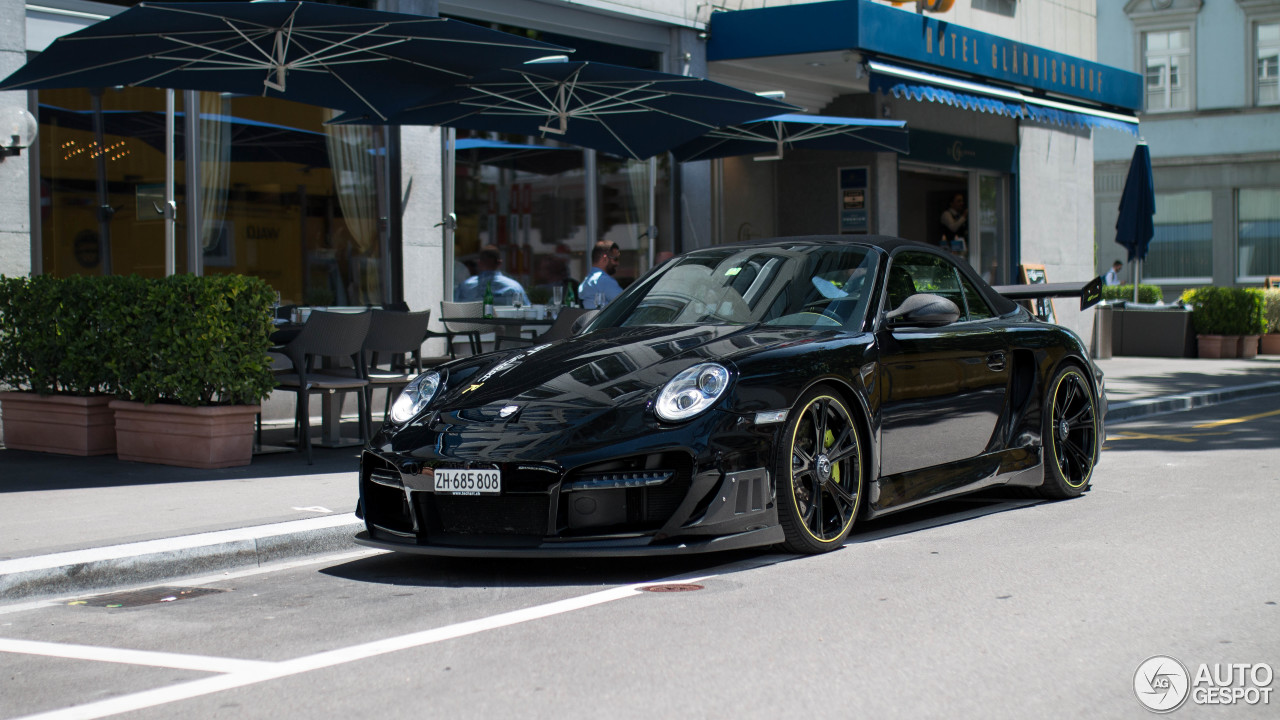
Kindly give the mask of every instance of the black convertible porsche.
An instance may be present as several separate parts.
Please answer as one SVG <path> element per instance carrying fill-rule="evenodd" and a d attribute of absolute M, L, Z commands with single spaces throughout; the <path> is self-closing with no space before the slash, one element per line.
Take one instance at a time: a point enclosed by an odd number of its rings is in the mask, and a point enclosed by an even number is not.
<path fill-rule="evenodd" d="M 1041 321 L 982 281 L 966 264 L 934 247 L 891 237 L 786 238 L 694 250 L 644 275 L 570 339 L 459 359 L 422 374 L 398 397 L 390 418 L 361 457 L 360 512 L 367 526 L 356 541 L 374 547 L 439 555 L 534 556 L 566 554 L 611 556 L 700 552 L 775 544 L 803 554 L 840 547 L 858 520 L 997 485 L 1024 486 L 1048 498 L 1069 498 L 1088 489 L 1104 435 L 1105 398 L 1100 378 L 1081 339 L 1067 329 Z"/>

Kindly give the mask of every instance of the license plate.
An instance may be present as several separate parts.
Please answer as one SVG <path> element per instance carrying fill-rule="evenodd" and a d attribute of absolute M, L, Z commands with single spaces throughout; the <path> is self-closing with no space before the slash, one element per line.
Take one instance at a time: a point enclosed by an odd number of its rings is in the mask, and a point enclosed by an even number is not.
<path fill-rule="evenodd" d="M 466 495 L 497 495 L 501 493 L 501 472 L 496 469 L 450 469 L 436 468 L 434 472 L 434 491 L 439 494 Z"/>

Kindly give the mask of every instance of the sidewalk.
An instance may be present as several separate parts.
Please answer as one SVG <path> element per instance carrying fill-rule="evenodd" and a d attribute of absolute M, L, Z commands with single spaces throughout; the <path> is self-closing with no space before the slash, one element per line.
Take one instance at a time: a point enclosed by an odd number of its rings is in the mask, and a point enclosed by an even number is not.
<path fill-rule="evenodd" d="M 220 470 L 198 470 L 120 461 L 114 457 L 83 458 L 0 449 L 0 603 L 38 596 L 80 593 L 244 568 L 307 555 L 358 549 L 350 540 L 363 524 L 352 515 L 357 499 L 358 448 L 316 450 L 314 466 L 297 453 L 257 456 L 249 467 Z M 1097 361 L 1104 373 L 1109 404 L 1108 425 L 1265 394 L 1280 395 L 1280 356 L 1264 356 L 1251 360 L 1211 360 L 1123 357 Z"/>

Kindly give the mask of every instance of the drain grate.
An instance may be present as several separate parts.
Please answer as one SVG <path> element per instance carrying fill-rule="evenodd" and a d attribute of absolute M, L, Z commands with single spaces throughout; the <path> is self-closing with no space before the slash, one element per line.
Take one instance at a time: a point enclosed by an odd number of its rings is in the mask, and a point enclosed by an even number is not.
<path fill-rule="evenodd" d="M 639 588 L 640 591 L 657 593 L 676 592 L 687 592 L 701 590 L 705 588 L 701 585 L 695 584 L 676 584 L 665 584 L 644 586 Z"/>
<path fill-rule="evenodd" d="M 227 591 L 221 589 L 207 588 L 157 587 L 139 590 L 105 594 L 75 600 L 67 603 L 68 605 L 113 608 L 124 608 L 178 601 Z"/>

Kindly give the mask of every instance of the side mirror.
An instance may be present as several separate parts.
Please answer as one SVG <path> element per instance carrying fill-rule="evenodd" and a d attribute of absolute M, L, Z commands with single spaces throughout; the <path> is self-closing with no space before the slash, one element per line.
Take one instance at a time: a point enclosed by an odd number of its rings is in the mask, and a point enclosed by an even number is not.
<path fill-rule="evenodd" d="M 956 322 L 960 316 L 960 310 L 952 301 L 937 295 L 923 293 L 910 296 L 897 308 L 885 314 L 890 324 L 896 327 L 940 327 Z"/>
<path fill-rule="evenodd" d="M 587 325 L 599 314 L 599 310 L 593 310 L 588 311 L 575 320 L 570 330 L 570 335 L 579 335 Z"/>

